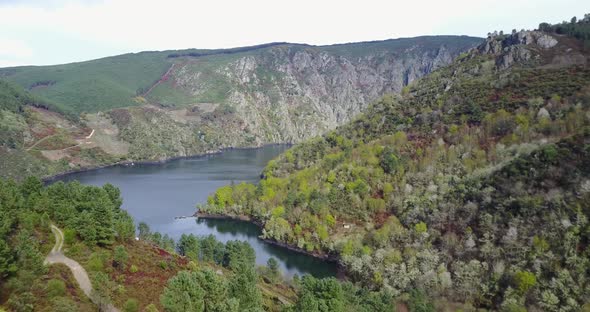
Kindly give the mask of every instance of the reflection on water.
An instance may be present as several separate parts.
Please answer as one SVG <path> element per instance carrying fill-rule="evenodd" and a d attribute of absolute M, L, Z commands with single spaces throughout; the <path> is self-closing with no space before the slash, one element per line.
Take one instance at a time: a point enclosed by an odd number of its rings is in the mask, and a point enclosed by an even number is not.
<path fill-rule="evenodd" d="M 234 182 L 255 182 L 259 180 L 260 173 L 266 163 L 287 148 L 275 145 L 258 149 L 230 150 L 220 154 L 195 158 L 175 160 L 164 164 L 152 165 L 119 166 L 72 174 L 59 179 L 65 181 L 79 180 L 81 183 L 100 186 L 106 183 L 110 183 L 120 188 L 124 201 L 123 206 L 134 218 L 138 222 L 145 222 L 155 231 L 170 235 L 176 240 L 183 234 L 208 235 L 213 233 L 219 241 L 238 240 L 248 241 L 256 252 L 256 260 L 259 265 L 265 265 L 270 256 L 277 258 L 285 275 L 302 274 L 309 273 L 319 277 L 336 275 L 336 265 L 259 240 L 260 230 L 255 224 L 237 220 L 197 220 L 193 218 L 174 219 L 178 216 L 188 216 L 194 214 L 196 203 L 205 203 L 208 196 L 219 187 Z"/>

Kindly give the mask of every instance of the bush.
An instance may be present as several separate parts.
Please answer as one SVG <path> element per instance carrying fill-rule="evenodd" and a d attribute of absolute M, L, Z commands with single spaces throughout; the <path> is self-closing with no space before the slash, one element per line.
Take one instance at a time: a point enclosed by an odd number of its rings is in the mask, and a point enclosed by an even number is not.
<path fill-rule="evenodd" d="M 93 271 L 98 272 L 103 271 L 104 267 L 105 260 L 105 256 L 103 253 L 99 253 L 95 252 L 96 253 L 92 253 L 88 262 L 88 267 L 89 271 Z"/>
<path fill-rule="evenodd" d="M 147 312 L 159 312 L 159 311 L 156 306 L 152 303 L 149 304 L 149 305 L 145 307 L 144 311 Z"/>
<path fill-rule="evenodd" d="M 66 229 L 63 231 L 64 235 L 64 244 L 69 245 L 73 244 L 75 242 L 76 234 L 75 230 L 71 229 Z"/>
<path fill-rule="evenodd" d="M 52 305 L 51 307 L 51 311 L 58 312 L 65 312 L 78 311 L 79 309 L 76 304 L 75 302 L 68 298 L 62 297 L 58 297 L 51 300 Z M 0 309 L 0 311 L 4 311 L 2 310 Z"/>
<path fill-rule="evenodd" d="M 131 273 L 135 273 L 138 272 L 138 269 L 136 265 L 131 265 L 130 270 Z"/>
<path fill-rule="evenodd" d="M 521 294 L 525 294 L 529 289 L 536 285 L 536 277 L 533 273 L 526 271 L 519 271 L 515 274 L 514 279 L 514 281 L 515 285 Z"/>
<path fill-rule="evenodd" d="M 123 309 L 126 312 L 137 312 L 139 309 L 139 304 L 137 300 L 133 298 L 129 298 L 125 303 Z"/>
<path fill-rule="evenodd" d="M 422 291 L 418 290 L 412 290 L 410 293 L 410 297 L 408 302 L 409 310 L 413 312 L 431 312 L 435 311 L 434 306 L 428 299 Z"/>
<path fill-rule="evenodd" d="M 66 287 L 65 283 L 61 280 L 56 279 L 52 279 L 48 281 L 46 289 L 46 292 L 49 297 L 54 298 L 52 297 L 64 296 L 66 292 Z"/>
<path fill-rule="evenodd" d="M 114 261 L 113 265 L 118 268 L 118 269 L 123 270 L 125 269 L 128 258 L 129 257 L 127 252 L 124 246 L 120 245 L 115 248 L 114 253 Z"/>

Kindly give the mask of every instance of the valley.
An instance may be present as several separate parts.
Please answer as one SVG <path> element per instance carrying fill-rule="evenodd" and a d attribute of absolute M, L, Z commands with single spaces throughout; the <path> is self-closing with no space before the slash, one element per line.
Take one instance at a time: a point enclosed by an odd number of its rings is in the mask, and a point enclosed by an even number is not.
<path fill-rule="evenodd" d="M 590 311 L 590 14 L 559 23 L 541 22 L 535 30 L 493 31 L 484 38 L 461 36 L 430 36 L 319 46 L 278 42 L 231 49 L 148 51 L 61 65 L 0 68 L 0 311 L 231 311 L 367 312 L 372 311 Z"/>

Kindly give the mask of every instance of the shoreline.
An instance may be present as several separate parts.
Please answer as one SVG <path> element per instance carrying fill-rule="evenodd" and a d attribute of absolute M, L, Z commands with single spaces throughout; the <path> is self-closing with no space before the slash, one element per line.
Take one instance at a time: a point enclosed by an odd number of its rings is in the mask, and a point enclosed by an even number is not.
<path fill-rule="evenodd" d="M 289 148 L 294 145 L 291 143 L 269 143 L 257 146 L 245 147 L 226 147 L 215 150 L 206 151 L 202 153 L 183 156 L 177 156 L 166 158 L 159 160 L 141 160 L 137 161 L 131 160 L 125 160 L 113 163 L 75 169 L 46 176 L 41 178 L 42 183 L 51 183 L 63 177 L 74 174 L 94 171 L 117 166 L 125 167 L 138 165 L 149 166 L 153 165 L 154 166 L 165 164 L 173 161 L 185 159 L 195 159 L 209 156 L 222 154 L 223 152 L 233 150 L 256 150 L 264 147 L 285 145 Z"/>
<path fill-rule="evenodd" d="M 338 267 L 338 271 L 342 270 L 339 261 L 339 257 L 335 256 L 337 255 L 325 254 L 313 253 L 295 246 L 290 245 L 286 243 L 277 241 L 276 240 L 258 237 L 261 240 L 269 244 L 281 247 L 286 249 L 313 257 L 322 260 L 335 263 Z M 194 217 L 203 219 L 226 220 L 235 220 L 244 222 L 248 222 L 254 224 L 262 229 L 263 225 L 262 222 L 253 219 L 247 216 L 233 216 L 229 215 L 219 214 L 202 213 L 197 211 L 193 216 Z"/>

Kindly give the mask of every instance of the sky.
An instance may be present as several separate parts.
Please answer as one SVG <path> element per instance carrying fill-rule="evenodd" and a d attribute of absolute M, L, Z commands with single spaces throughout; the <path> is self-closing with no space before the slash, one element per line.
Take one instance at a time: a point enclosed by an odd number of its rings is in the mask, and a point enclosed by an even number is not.
<path fill-rule="evenodd" d="M 337 1 L 327 0 L 163 0 L 159 1 L 143 0 L 0 0 L 0 67 L 27 65 L 49 65 L 81 61 L 119 54 L 149 50 L 167 50 L 191 48 L 226 48 L 281 41 L 319 45 L 429 35 L 466 35 L 484 37 L 488 32 L 496 30 L 533 29 L 542 21 L 555 23 L 590 12 L 590 4 L 584 0 L 415 0 L 341 0 Z"/>

